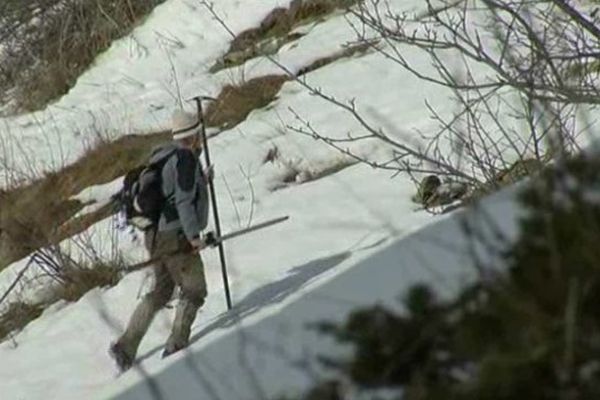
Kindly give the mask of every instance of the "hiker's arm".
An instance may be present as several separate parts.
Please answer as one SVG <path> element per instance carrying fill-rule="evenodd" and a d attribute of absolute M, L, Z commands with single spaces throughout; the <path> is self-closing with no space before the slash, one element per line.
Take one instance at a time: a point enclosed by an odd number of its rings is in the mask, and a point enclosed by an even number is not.
<path fill-rule="evenodd" d="M 200 214 L 196 207 L 196 202 L 200 199 L 196 199 L 196 194 L 198 191 L 198 180 L 197 171 L 199 170 L 198 161 L 191 151 L 180 151 L 177 155 L 175 194 L 175 204 L 185 235 L 190 242 L 199 235 L 200 231 L 206 227 L 206 219 L 201 211 Z"/>

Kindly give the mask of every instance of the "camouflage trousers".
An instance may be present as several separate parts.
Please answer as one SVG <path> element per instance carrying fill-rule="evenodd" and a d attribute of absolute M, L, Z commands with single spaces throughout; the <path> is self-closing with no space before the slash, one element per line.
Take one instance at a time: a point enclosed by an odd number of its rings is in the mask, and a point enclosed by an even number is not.
<path fill-rule="evenodd" d="M 131 316 L 127 329 L 117 342 L 130 358 L 134 359 L 140 342 L 147 331 L 156 313 L 170 301 L 176 285 L 180 288 L 180 296 L 171 332 L 165 347 L 165 356 L 187 346 L 191 330 L 191 326 L 196 316 L 197 311 L 204 303 L 207 292 L 203 264 L 199 254 L 191 252 L 191 248 L 187 240 L 181 231 L 158 232 L 155 237 L 153 230 L 145 235 L 145 244 L 150 253 L 151 257 L 160 259 L 154 264 L 154 283 L 151 291 L 146 294 Z M 171 254 L 180 251 L 176 255 Z"/>

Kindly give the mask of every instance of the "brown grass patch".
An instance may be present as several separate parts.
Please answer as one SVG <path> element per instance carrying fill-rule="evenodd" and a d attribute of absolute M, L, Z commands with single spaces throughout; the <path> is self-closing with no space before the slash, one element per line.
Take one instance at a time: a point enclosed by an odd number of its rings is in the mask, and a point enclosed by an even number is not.
<path fill-rule="evenodd" d="M 349 7 L 355 4 L 360 0 L 294 0 L 288 8 L 277 8 L 273 10 L 266 16 L 258 27 L 249 29 L 240 33 L 233 40 L 227 53 L 209 70 L 214 73 L 226 68 L 230 68 L 244 63 L 248 60 L 265 54 L 275 54 L 283 45 L 302 38 L 302 34 L 290 33 L 293 29 L 312 22 L 316 22 L 335 11 Z"/>
<path fill-rule="evenodd" d="M 91 181 L 95 184 L 105 183 L 125 174 L 130 169 L 146 161 L 147 156 L 152 149 L 170 139 L 170 131 L 144 135 L 126 135 L 114 141 L 101 143 L 87 152 L 75 163 L 60 171 L 61 182 L 70 194 L 75 194 L 90 186 Z"/>
<path fill-rule="evenodd" d="M 55 294 L 57 299 L 61 299 L 70 302 L 75 302 L 92 289 L 106 287 L 112 287 L 118 283 L 120 279 L 120 273 L 123 269 L 120 264 L 111 264 L 98 262 L 92 267 L 66 266 L 62 268 L 64 282 L 57 287 Z"/>
<path fill-rule="evenodd" d="M 112 201 L 95 211 L 76 217 L 70 219 L 57 228 L 57 236 L 63 238 L 67 238 L 80 233 L 86 230 L 97 222 L 109 217 L 110 216 L 115 214 L 118 210 L 117 203 L 116 201 Z"/>
<path fill-rule="evenodd" d="M 307 74 L 330 64 L 343 58 L 348 58 L 352 57 L 356 55 L 363 55 L 371 48 L 376 44 L 373 43 L 360 43 L 349 46 L 342 50 L 332 55 L 320 58 L 314 61 L 310 64 L 302 68 L 297 72 L 297 76 L 301 76 Z"/>
<path fill-rule="evenodd" d="M 207 110 L 206 125 L 217 127 L 224 129 L 230 129 L 245 120 L 250 113 L 254 110 L 262 108 L 271 103 L 279 92 L 282 86 L 289 78 L 284 75 L 270 75 L 252 79 L 239 86 L 228 85 L 223 88 L 216 101 L 210 104 Z"/>

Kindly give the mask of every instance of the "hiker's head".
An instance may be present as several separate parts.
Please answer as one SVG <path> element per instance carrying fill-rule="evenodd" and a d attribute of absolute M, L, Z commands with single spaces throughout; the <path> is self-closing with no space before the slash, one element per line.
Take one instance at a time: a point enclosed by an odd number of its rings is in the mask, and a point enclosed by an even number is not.
<path fill-rule="evenodd" d="M 199 133 L 200 127 L 200 122 L 196 115 L 178 109 L 173 113 L 172 120 L 172 130 L 173 140 L 177 141 L 186 147 L 196 151 L 200 150 L 202 144 Z"/>

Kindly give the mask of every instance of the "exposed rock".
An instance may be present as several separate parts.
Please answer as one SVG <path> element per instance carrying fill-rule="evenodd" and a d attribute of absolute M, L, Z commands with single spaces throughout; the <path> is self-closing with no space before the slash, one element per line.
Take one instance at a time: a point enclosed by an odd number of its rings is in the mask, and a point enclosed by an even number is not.
<path fill-rule="evenodd" d="M 425 204 L 430 197 L 434 194 L 437 188 L 441 185 L 441 181 L 438 176 L 434 175 L 429 175 L 422 180 L 419 186 L 417 194 L 413 197 L 413 201 L 421 204 Z"/>
<path fill-rule="evenodd" d="M 462 198 L 468 192 L 468 185 L 464 183 L 448 181 L 443 183 L 438 176 L 434 175 L 426 176 L 421 182 L 417 194 L 413 197 L 413 201 L 423 205 L 426 208 L 448 205 Z"/>
<path fill-rule="evenodd" d="M 279 148 L 276 146 L 274 146 L 269 149 L 262 162 L 263 164 L 270 163 L 274 163 L 279 157 Z"/>
<path fill-rule="evenodd" d="M 467 193 L 468 187 L 465 183 L 455 182 L 448 182 L 442 184 L 438 186 L 432 195 L 426 200 L 424 204 L 427 208 L 431 207 L 447 205 L 452 203 L 460 199 Z"/>

